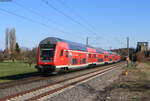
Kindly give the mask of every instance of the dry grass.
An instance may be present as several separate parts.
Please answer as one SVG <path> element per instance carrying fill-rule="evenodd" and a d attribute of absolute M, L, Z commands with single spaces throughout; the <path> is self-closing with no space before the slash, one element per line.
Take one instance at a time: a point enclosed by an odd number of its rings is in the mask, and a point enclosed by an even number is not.
<path fill-rule="evenodd" d="M 103 101 L 149 101 L 150 99 L 150 68 L 150 63 L 138 63 L 138 65 L 136 67 L 131 65 L 128 67 L 124 68 L 124 71 L 128 72 L 128 75 L 120 75 L 119 79 L 114 82 L 111 86 L 107 87 L 102 95 L 99 96 L 104 97 L 105 97 L 105 100 Z"/>

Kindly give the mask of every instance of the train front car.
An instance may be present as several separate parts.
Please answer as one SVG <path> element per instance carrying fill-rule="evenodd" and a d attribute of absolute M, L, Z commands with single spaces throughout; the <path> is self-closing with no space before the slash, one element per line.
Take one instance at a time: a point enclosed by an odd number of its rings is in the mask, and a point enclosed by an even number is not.
<path fill-rule="evenodd" d="M 59 51 L 60 55 L 63 55 L 61 51 L 62 51 L 62 46 L 64 49 L 67 48 L 67 44 L 63 43 L 63 42 L 61 43 L 60 39 L 52 37 L 48 37 L 50 38 L 47 38 L 41 41 L 38 48 L 38 52 L 37 63 L 36 68 L 37 68 L 39 72 L 52 72 L 56 71 L 56 65 L 58 65 L 60 63 L 65 64 L 61 61 L 58 61 L 61 59 L 58 59 L 58 53 Z"/>
<path fill-rule="evenodd" d="M 36 67 L 39 72 L 54 72 L 56 73 L 60 71 L 65 71 L 84 68 L 91 66 L 103 64 L 108 64 L 113 62 L 113 57 L 112 53 L 99 48 L 87 47 L 86 45 L 69 41 L 53 37 L 48 37 L 40 42 L 38 49 L 38 52 L 37 63 Z"/>

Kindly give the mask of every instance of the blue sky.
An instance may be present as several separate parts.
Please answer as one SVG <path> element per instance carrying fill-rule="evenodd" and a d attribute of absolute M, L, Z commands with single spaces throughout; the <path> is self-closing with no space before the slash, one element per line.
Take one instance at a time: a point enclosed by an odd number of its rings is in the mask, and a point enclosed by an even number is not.
<path fill-rule="evenodd" d="M 60 0 L 72 9 L 67 8 L 57 0 L 48 0 L 52 5 L 78 22 L 82 23 L 82 25 L 75 23 L 69 19 L 48 6 L 41 0 L 12 0 L 12 2 L 0 2 L 0 9 L 4 9 L 17 14 L 31 19 L 47 25 L 47 27 L 41 25 L 36 23 L 31 22 L 7 13 L 0 10 L 0 49 L 5 49 L 5 30 L 8 26 L 10 28 L 14 27 L 16 30 L 17 41 L 21 47 L 26 47 L 31 48 L 37 46 L 40 41 L 45 38 L 53 36 L 72 41 L 81 43 L 85 43 L 86 37 L 89 37 L 89 44 L 96 47 L 101 47 L 105 49 L 125 47 L 126 45 L 126 37 L 128 36 L 130 39 L 130 47 L 136 47 L 136 41 L 146 41 L 150 42 L 150 5 L 150 0 Z M 23 8 L 24 7 L 28 8 L 33 11 L 38 13 L 43 16 L 43 18 L 32 13 Z M 21 7 L 14 3 L 16 2 L 24 6 Z M 80 19 L 81 16 L 84 19 Z"/>

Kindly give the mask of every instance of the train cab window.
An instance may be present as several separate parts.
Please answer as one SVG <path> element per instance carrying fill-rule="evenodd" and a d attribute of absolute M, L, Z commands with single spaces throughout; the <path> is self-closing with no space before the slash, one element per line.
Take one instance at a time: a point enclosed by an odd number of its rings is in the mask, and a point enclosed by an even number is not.
<path fill-rule="evenodd" d="M 63 50 L 61 50 L 60 55 L 61 56 L 63 56 Z"/>
<path fill-rule="evenodd" d="M 43 61 L 51 61 L 54 55 L 54 50 L 46 49 L 41 49 L 40 52 L 40 59 Z"/>

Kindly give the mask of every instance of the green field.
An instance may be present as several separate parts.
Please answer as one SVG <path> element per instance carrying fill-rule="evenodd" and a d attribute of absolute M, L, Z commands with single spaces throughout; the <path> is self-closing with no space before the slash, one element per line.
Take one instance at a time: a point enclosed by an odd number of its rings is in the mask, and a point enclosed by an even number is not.
<path fill-rule="evenodd" d="M 146 62 L 146 64 L 150 66 L 150 62 Z"/>
<path fill-rule="evenodd" d="M 11 81 L 8 79 L 1 79 L 2 78 L 14 75 L 23 74 L 32 72 L 36 72 L 36 69 L 35 69 L 33 64 L 31 67 L 27 64 L 25 63 L 13 62 L 15 63 L 11 62 L 2 62 L 4 63 L 0 63 L 0 83 L 2 82 Z"/>

